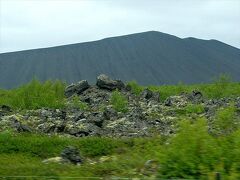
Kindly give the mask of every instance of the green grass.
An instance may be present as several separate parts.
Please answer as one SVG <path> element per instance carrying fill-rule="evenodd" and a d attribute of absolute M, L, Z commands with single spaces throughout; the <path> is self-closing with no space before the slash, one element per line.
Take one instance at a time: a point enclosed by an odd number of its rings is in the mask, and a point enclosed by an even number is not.
<path fill-rule="evenodd" d="M 191 92 L 194 90 L 198 90 L 203 93 L 203 96 L 207 98 L 213 98 L 217 99 L 227 97 L 236 97 L 240 95 L 240 83 L 232 82 L 230 82 L 226 84 L 219 84 L 215 83 L 209 84 L 187 85 L 182 85 L 184 84 L 178 85 L 173 85 L 153 86 L 149 86 L 150 90 L 156 91 L 160 93 L 160 97 L 162 101 L 168 98 L 169 96 L 178 95 L 184 92 L 190 93 Z"/>
<path fill-rule="evenodd" d="M 96 176 L 105 177 L 114 175 L 119 176 L 135 176 L 134 169 L 136 167 L 140 168 L 149 158 L 153 158 L 155 153 L 153 147 L 160 147 L 162 140 L 158 138 L 156 139 L 151 138 L 133 139 L 125 139 L 103 138 L 98 137 L 80 138 L 68 138 L 53 136 L 53 137 L 29 134 L 22 134 L 0 133 L 0 175 L 4 176 L 13 175 L 21 175 L 28 176 L 26 175 L 49 176 L 80 176 L 84 177 L 89 176 Z M 72 145 L 79 148 L 85 163 L 81 166 L 53 164 L 43 164 L 41 160 L 59 155 L 62 149 L 68 145 Z M 115 157 L 104 162 L 101 162 L 101 157 L 104 156 Z M 98 162 L 93 165 L 88 162 Z M 142 156 L 144 153 L 144 159 Z"/>
<path fill-rule="evenodd" d="M 7 105 L 15 109 L 35 109 L 43 107 L 56 108 L 60 108 L 64 107 L 65 99 L 64 94 L 65 84 L 60 81 L 47 81 L 43 83 L 35 79 L 29 83 L 18 88 L 11 90 L 1 90 L 0 93 L 0 105 Z"/>
<path fill-rule="evenodd" d="M 178 115 L 182 115 L 184 116 L 192 114 L 199 114 L 204 113 L 205 109 L 204 111 L 204 106 L 201 104 L 189 104 L 185 107 L 183 108 L 179 108 L 177 109 L 176 107 L 175 111 Z"/>
<path fill-rule="evenodd" d="M 232 82 L 230 77 L 227 75 L 223 74 L 213 79 L 212 83 L 206 84 L 200 84 L 188 85 L 181 83 L 180 83 L 176 85 L 170 85 L 152 86 L 148 86 L 149 89 L 160 93 L 160 99 L 163 101 L 167 99 L 168 97 L 181 94 L 182 92 L 189 93 L 193 91 L 193 90 L 197 90 L 201 91 L 206 98 L 213 98 L 217 99 L 225 97 L 235 97 L 240 96 L 240 83 L 238 82 Z M 137 84 L 136 81 L 132 81 L 127 84 L 131 87 L 131 91 L 136 95 L 139 95 L 143 91 L 144 87 Z"/>
<path fill-rule="evenodd" d="M 116 146 L 114 139 L 106 138 L 98 138 L 94 137 L 90 138 L 81 138 L 80 140 L 75 138 L 63 138 L 65 137 L 60 138 L 56 136 L 43 136 L 35 134 L 22 134 L 0 133 L 0 143 L 1 147 L 0 150 L 0 154 L 3 153 L 13 154 L 17 152 L 25 153 L 31 156 L 34 156 L 42 158 L 46 158 L 50 156 L 54 156 L 59 155 L 59 152 L 65 147 L 69 145 L 75 146 L 81 149 L 82 154 L 85 156 L 91 156 L 91 157 L 110 154 Z"/>

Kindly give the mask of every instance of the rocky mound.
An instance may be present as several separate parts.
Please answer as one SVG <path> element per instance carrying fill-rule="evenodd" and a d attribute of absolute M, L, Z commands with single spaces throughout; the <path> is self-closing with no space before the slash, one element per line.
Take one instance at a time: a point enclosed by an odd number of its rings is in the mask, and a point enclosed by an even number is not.
<path fill-rule="evenodd" d="M 209 123 L 209 130 L 211 130 L 211 123 L 216 111 L 220 107 L 225 107 L 232 103 L 240 109 L 240 98 L 227 98 L 215 100 L 204 98 L 201 92 L 195 91 L 189 94 L 183 93 L 178 96 L 172 96 L 163 102 L 160 101 L 161 94 L 146 89 L 138 96 L 131 91 L 131 87 L 127 86 L 120 80 L 113 80 L 105 75 L 99 75 L 97 79 L 96 85 L 89 85 L 87 81 L 83 80 L 77 83 L 66 87 L 65 94 L 67 98 L 66 108 L 62 109 L 42 109 L 23 111 L 12 111 L 10 107 L 4 106 L 0 107 L 0 131 L 5 130 L 12 129 L 18 132 L 28 132 L 50 134 L 56 134 L 69 135 L 78 137 L 87 136 L 131 137 L 162 135 L 171 135 L 177 130 L 177 123 L 182 117 L 194 120 L 200 117 L 206 117 Z M 117 111 L 111 102 L 112 94 L 116 90 L 127 100 L 126 111 Z M 190 112 L 186 109 L 189 105 L 203 107 L 200 111 Z M 83 109 L 78 105 L 84 105 Z"/>

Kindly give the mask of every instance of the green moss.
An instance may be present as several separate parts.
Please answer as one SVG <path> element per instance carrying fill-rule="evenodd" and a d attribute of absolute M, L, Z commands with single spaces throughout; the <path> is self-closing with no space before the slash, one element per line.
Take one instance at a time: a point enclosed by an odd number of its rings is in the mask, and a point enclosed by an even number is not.
<path fill-rule="evenodd" d="M 220 139 L 215 137 L 211 136 L 208 132 L 207 124 L 205 119 L 199 119 L 193 124 L 188 121 L 181 121 L 180 125 L 180 129 L 178 133 L 174 137 L 170 139 L 168 144 L 160 151 L 159 158 L 161 163 L 161 167 L 159 170 L 159 177 L 169 179 L 174 178 L 193 179 L 201 177 L 201 178 L 206 179 L 215 177 L 215 172 L 220 172 L 223 177 L 235 176 L 234 174 L 239 171 L 234 167 L 240 162 L 238 156 L 236 156 L 240 151 L 238 150 L 240 146 L 238 138 L 239 138 L 239 132 L 226 137 Z M 231 173 L 230 169 L 234 169 Z M 233 156 L 237 157 L 235 160 Z"/>

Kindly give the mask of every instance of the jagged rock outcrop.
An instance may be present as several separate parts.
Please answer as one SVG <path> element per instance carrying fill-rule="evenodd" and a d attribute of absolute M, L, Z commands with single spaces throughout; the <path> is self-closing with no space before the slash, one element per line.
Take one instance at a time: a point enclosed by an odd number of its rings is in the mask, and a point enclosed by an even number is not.
<path fill-rule="evenodd" d="M 85 90 L 89 88 L 89 85 L 87 81 L 85 80 L 83 80 L 75 84 L 72 84 L 66 87 L 65 91 L 65 95 L 68 97 L 72 96 L 74 94 L 79 94 L 83 92 Z"/>
<path fill-rule="evenodd" d="M 111 90 L 119 89 L 123 89 L 125 87 L 124 83 L 120 80 L 114 80 L 110 79 L 107 75 L 103 74 L 102 74 L 98 76 L 97 79 L 96 85 L 100 88 Z"/>
<path fill-rule="evenodd" d="M 189 95 L 189 99 L 193 102 L 195 103 L 199 102 L 203 102 L 203 95 L 200 91 L 196 90 L 192 91 L 193 92 Z"/>
<path fill-rule="evenodd" d="M 0 105 L 0 117 L 5 115 L 11 112 L 12 111 L 10 107 L 6 105 L 2 105 L 1 107 Z"/>
<path fill-rule="evenodd" d="M 76 147 L 72 146 L 68 146 L 61 152 L 60 156 L 49 158 L 42 161 L 42 162 L 47 164 L 50 163 L 55 163 L 64 164 L 68 163 L 76 165 L 80 165 L 83 161 L 81 157 L 80 156 L 79 150 Z"/>
<path fill-rule="evenodd" d="M 147 88 L 146 90 L 145 88 L 141 94 L 142 97 L 146 99 L 149 99 L 153 97 L 153 92 Z"/>
<path fill-rule="evenodd" d="M 236 106 L 240 111 L 240 96 L 239 98 L 237 98 L 236 102 Z"/>

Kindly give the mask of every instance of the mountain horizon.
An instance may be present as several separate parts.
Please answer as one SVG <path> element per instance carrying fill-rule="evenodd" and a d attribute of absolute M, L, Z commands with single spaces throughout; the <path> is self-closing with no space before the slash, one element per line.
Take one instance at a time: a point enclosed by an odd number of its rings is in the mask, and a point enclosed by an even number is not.
<path fill-rule="evenodd" d="M 37 50 L 41 49 L 54 48 L 65 46 L 72 45 L 82 44 L 87 43 L 96 42 L 113 38 L 117 38 L 121 37 L 134 35 L 146 33 L 159 33 L 175 37 L 182 39 L 193 39 L 207 41 L 217 41 L 224 44 L 232 47 L 238 49 L 240 49 L 240 48 L 230 44 L 224 42 L 216 39 L 205 39 L 189 36 L 190 37 L 181 38 L 177 36 L 163 32 L 152 30 L 148 31 L 146 31 L 134 33 L 127 34 L 121 35 L 111 36 L 103 38 L 101 38 L 94 40 L 85 41 L 81 42 L 67 43 L 57 45 L 41 47 L 37 48 L 31 48 L 19 50 L 3 52 L 0 52 L 0 56 L 1 54 L 12 53 L 26 51 Z"/>
<path fill-rule="evenodd" d="M 36 77 L 42 81 L 50 79 L 59 79 L 71 83 L 84 79 L 88 80 L 90 83 L 94 83 L 97 75 L 103 73 L 117 79 L 121 79 L 125 81 L 135 80 L 143 85 L 151 85 L 174 84 L 181 82 L 189 84 L 196 83 L 206 83 L 210 81 L 212 77 L 217 76 L 222 73 L 226 73 L 232 76 L 233 80 L 240 81 L 239 72 L 240 74 L 240 49 L 216 40 L 204 40 L 191 37 L 185 38 L 180 38 L 176 36 L 156 31 L 148 31 L 140 33 L 106 38 L 94 41 L 43 48 L 3 53 L 0 54 L 0 88 L 13 88 L 25 83 Z"/>

